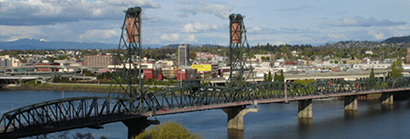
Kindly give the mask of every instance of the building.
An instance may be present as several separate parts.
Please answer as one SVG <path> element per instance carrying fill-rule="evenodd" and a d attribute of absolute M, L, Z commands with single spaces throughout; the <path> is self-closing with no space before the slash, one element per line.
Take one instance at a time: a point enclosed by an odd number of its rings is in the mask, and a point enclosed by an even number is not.
<path fill-rule="evenodd" d="M 153 79 L 157 79 L 162 80 L 163 78 L 162 74 L 160 69 L 155 69 L 157 70 L 151 69 L 144 69 L 143 72 L 145 81 L 146 80 Z"/>
<path fill-rule="evenodd" d="M 196 77 L 195 75 L 197 74 L 197 70 L 195 69 L 178 69 L 176 73 L 177 79 L 179 81 L 181 80 L 192 79 Z"/>
<path fill-rule="evenodd" d="M 199 73 L 200 75 L 201 73 L 202 77 L 206 77 L 204 76 L 207 75 L 207 77 L 211 77 L 212 78 L 217 77 L 218 73 L 219 66 L 217 65 L 219 64 L 198 64 L 196 65 L 192 65 L 192 69 L 196 69 Z"/>
<path fill-rule="evenodd" d="M 166 67 L 168 68 L 164 68 L 160 69 L 162 70 L 162 73 L 165 78 L 170 78 L 168 79 L 175 78 L 176 78 L 176 71 L 177 69 L 173 67 Z"/>
<path fill-rule="evenodd" d="M 188 66 L 189 64 L 189 56 L 190 58 L 189 54 L 190 50 L 189 49 L 189 44 L 182 44 L 178 46 L 178 65 L 181 66 Z"/>
<path fill-rule="evenodd" d="M 0 67 L 15 67 L 20 66 L 20 60 L 14 57 L 8 56 L 10 55 L 6 55 L 4 56 L 0 56 Z"/>
<path fill-rule="evenodd" d="M 107 67 L 109 65 L 119 65 L 120 63 L 117 59 L 117 63 L 116 61 L 117 57 L 112 55 L 94 55 L 90 56 L 84 56 L 84 66 L 87 67 Z"/>

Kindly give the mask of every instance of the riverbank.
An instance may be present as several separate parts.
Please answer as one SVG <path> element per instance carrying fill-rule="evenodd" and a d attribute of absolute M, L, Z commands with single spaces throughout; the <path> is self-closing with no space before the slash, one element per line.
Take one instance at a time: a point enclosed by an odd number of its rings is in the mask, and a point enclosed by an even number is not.
<path fill-rule="evenodd" d="M 71 84 L 67 85 L 61 84 L 56 85 L 56 84 L 51 85 L 49 84 L 24 84 L 21 86 L 7 86 L 0 89 L 5 90 L 29 90 L 48 91 L 63 91 L 82 92 L 110 92 L 110 86 L 108 85 L 75 85 Z M 119 87 L 115 87 L 113 88 L 117 88 Z"/>

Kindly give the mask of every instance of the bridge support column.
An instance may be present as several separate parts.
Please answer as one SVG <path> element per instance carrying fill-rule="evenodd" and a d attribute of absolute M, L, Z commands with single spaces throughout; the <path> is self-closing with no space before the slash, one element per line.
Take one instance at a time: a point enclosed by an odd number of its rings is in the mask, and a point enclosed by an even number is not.
<path fill-rule="evenodd" d="M 298 118 L 304 118 L 311 119 L 313 117 L 312 110 L 312 100 L 310 99 L 306 100 L 299 100 L 298 103 Z"/>
<path fill-rule="evenodd" d="M 224 112 L 228 114 L 228 121 L 227 126 L 228 130 L 231 129 L 240 130 L 244 130 L 244 121 L 243 116 L 247 114 L 249 112 L 258 112 L 258 109 L 256 108 L 245 108 L 245 106 L 241 106 L 239 107 L 234 107 L 226 108 L 222 109 Z"/>
<path fill-rule="evenodd" d="M 357 111 L 358 109 L 358 107 L 357 96 L 346 96 L 344 99 L 344 110 L 347 111 Z"/>
<path fill-rule="evenodd" d="M 393 102 L 393 94 L 391 93 L 382 93 L 381 100 L 382 102 L 380 103 L 385 104 L 389 104 L 389 105 L 393 104 L 394 100 Z"/>
<path fill-rule="evenodd" d="M 128 139 L 131 139 L 141 133 L 148 127 L 152 124 L 159 124 L 159 121 L 156 121 L 148 120 L 147 117 L 143 117 L 141 118 L 131 119 L 122 121 L 128 128 Z"/>

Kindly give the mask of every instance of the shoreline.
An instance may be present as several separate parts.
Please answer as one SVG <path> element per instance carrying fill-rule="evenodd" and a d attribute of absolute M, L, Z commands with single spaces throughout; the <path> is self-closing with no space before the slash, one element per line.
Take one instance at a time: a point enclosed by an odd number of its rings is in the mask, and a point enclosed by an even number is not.
<path fill-rule="evenodd" d="M 47 91 L 59 91 L 78 92 L 96 92 L 109 93 L 110 91 L 110 86 L 93 86 L 75 85 L 37 85 L 27 84 L 23 84 L 23 86 L 7 86 L 0 89 L 3 90 L 28 90 Z"/>

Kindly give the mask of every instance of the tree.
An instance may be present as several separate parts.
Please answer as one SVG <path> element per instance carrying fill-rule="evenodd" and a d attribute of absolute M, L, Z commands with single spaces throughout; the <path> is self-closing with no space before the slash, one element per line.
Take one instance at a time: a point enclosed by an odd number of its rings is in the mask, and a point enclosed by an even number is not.
<path fill-rule="evenodd" d="M 368 78 L 374 78 L 375 76 L 373 67 L 371 68 L 370 77 Z"/>
<path fill-rule="evenodd" d="M 268 82 L 272 82 L 272 75 L 270 71 L 268 73 L 267 80 Z"/>
<path fill-rule="evenodd" d="M 285 79 L 283 72 L 283 70 L 281 70 L 280 73 L 278 81 L 283 82 Z"/>
<path fill-rule="evenodd" d="M 189 52 L 190 59 L 195 60 L 197 57 L 196 52 L 192 51 Z"/>
<path fill-rule="evenodd" d="M 274 80 L 275 81 L 279 81 L 279 79 L 277 78 L 279 78 L 276 72 L 275 71 Z"/>
<path fill-rule="evenodd" d="M 282 57 L 282 54 L 280 52 L 276 52 L 275 57 L 275 59 L 278 59 Z"/>
<path fill-rule="evenodd" d="M 404 76 L 402 74 L 403 71 L 402 62 L 400 58 L 397 58 L 395 62 L 393 62 L 391 66 L 392 70 L 391 77 L 400 77 Z"/>
<path fill-rule="evenodd" d="M 267 80 L 267 74 L 264 74 L 264 82 L 268 81 Z"/>
<path fill-rule="evenodd" d="M 68 57 L 64 55 L 65 56 L 59 56 L 58 55 L 57 60 L 67 60 L 68 58 Z"/>
<path fill-rule="evenodd" d="M 189 132 L 190 131 L 181 125 L 181 124 L 174 122 L 170 121 L 172 122 L 167 122 L 158 126 L 155 126 L 149 130 L 145 131 L 134 138 L 135 139 L 183 139 L 197 139 L 201 138 L 201 136 L 197 134 Z"/>

